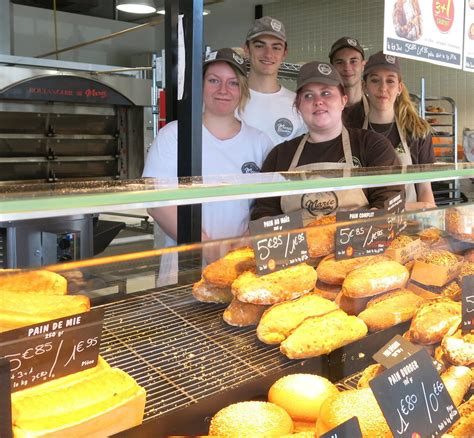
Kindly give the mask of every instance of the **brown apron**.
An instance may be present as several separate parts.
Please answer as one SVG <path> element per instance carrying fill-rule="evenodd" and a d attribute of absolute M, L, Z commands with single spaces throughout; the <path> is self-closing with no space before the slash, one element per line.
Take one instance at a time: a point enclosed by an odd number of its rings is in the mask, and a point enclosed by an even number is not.
<path fill-rule="evenodd" d="M 401 131 L 397 118 L 396 121 L 396 127 L 398 131 L 401 141 L 403 148 L 403 152 L 395 150 L 399 159 L 400 163 L 403 167 L 413 165 L 413 162 L 411 157 L 410 150 L 407 144 L 406 138 L 402 130 Z M 406 202 L 417 202 L 417 196 L 416 191 L 414 183 L 405 185 L 405 190 Z M 368 115 L 366 115 L 363 126 L 363 129 L 368 129 Z"/>
<path fill-rule="evenodd" d="M 303 223 L 306 224 L 324 215 L 333 215 L 338 211 L 345 211 L 363 208 L 367 208 L 369 203 L 362 188 L 315 193 L 313 193 L 285 196 L 281 197 L 281 208 L 284 213 L 293 212 L 298 210 L 302 212 Z M 353 166 L 353 160 L 349 136 L 347 129 L 343 126 L 342 131 L 342 141 L 345 163 L 326 162 L 309 164 L 297 166 L 306 143 L 309 137 L 309 133 L 305 135 L 300 142 L 288 170 L 304 171 L 327 170 L 343 169 L 348 177 Z M 319 176 L 314 178 L 323 178 Z"/>

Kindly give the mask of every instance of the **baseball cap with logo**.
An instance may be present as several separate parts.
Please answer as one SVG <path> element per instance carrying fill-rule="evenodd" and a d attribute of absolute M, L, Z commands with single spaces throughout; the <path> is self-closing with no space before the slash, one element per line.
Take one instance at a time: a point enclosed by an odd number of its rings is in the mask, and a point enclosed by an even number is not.
<path fill-rule="evenodd" d="M 365 59 L 364 49 L 362 47 L 359 43 L 357 39 L 350 37 L 343 37 L 334 42 L 328 55 L 331 62 L 333 57 L 337 51 L 346 48 L 351 48 L 361 53 L 363 59 Z"/>
<path fill-rule="evenodd" d="M 402 72 L 398 58 L 392 55 L 386 55 L 381 51 L 369 57 L 364 69 L 363 76 L 364 78 L 373 71 L 377 69 L 383 69 L 392 71 L 396 73 L 401 76 Z"/>
<path fill-rule="evenodd" d="M 259 36 L 264 35 L 270 35 L 280 39 L 286 42 L 286 34 L 284 25 L 280 21 L 269 16 L 264 16 L 264 17 L 257 19 L 254 23 L 252 27 L 248 32 L 246 39 L 247 42 Z"/>
<path fill-rule="evenodd" d="M 216 51 L 211 52 L 207 54 L 203 62 L 203 66 L 216 62 L 226 62 L 231 65 L 235 66 L 242 75 L 246 76 L 246 69 L 244 60 L 237 52 L 230 48 L 223 48 Z"/>
<path fill-rule="evenodd" d="M 336 86 L 340 85 L 344 86 L 340 75 L 333 66 L 327 63 L 316 61 L 315 61 L 304 64 L 300 69 L 297 80 L 297 90 L 301 89 L 304 86 L 311 83 L 319 83 Z"/>

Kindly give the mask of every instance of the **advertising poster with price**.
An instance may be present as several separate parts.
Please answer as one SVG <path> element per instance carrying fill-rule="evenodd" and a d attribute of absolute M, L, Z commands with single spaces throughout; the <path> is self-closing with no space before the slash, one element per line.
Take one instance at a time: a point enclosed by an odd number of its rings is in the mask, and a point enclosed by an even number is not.
<path fill-rule="evenodd" d="M 102 330 L 104 309 L 95 309 L 90 311 L 5 332 L 0 334 L 0 347 L 1 355 L 10 361 L 11 381 L 11 391 L 13 392 L 37 385 L 64 376 L 93 367 L 97 364 Z"/>
<path fill-rule="evenodd" d="M 461 69 L 463 64 L 463 52 L 464 12 L 465 0 L 385 0 L 384 21 L 384 53 L 450 67 Z"/>
<path fill-rule="evenodd" d="M 464 42 L 464 64 L 463 66 L 464 70 L 474 72 L 474 2 L 471 0 L 465 0 L 465 19 Z"/>

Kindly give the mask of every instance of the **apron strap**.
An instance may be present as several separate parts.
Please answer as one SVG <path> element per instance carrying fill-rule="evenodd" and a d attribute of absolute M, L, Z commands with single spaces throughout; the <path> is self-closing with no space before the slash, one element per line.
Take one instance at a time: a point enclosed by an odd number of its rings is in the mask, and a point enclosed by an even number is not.
<path fill-rule="evenodd" d="M 411 157 L 410 150 L 407 143 L 405 134 L 404 133 L 400 127 L 399 122 L 397 117 L 395 117 L 396 128 L 397 128 L 400 139 L 405 153 L 410 157 Z"/>
<path fill-rule="evenodd" d="M 353 159 L 351 147 L 349 134 L 347 129 L 344 125 L 342 128 L 342 143 L 345 161 L 345 165 L 343 170 L 343 174 L 345 177 L 351 175 L 351 170 L 353 167 Z"/>
<path fill-rule="evenodd" d="M 288 170 L 292 170 L 298 166 L 298 163 L 302 153 L 304 149 L 304 147 L 309 137 L 309 132 L 302 137 L 302 138 L 293 157 L 293 158 Z"/>

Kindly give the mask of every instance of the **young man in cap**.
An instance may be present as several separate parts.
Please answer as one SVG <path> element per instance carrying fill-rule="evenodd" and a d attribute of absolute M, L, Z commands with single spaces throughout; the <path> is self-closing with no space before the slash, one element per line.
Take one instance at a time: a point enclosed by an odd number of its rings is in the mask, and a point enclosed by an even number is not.
<path fill-rule="evenodd" d="M 357 39 L 350 37 L 342 37 L 333 44 L 329 53 L 330 62 L 334 66 L 341 76 L 344 86 L 345 92 L 348 97 L 348 101 L 344 113 L 344 121 L 347 126 L 361 128 L 366 114 L 368 113 L 368 102 L 363 93 L 362 86 L 362 74 L 365 63 L 365 58 L 364 51 Z"/>
<path fill-rule="evenodd" d="M 278 78 L 278 71 L 287 54 L 287 45 L 284 25 L 279 21 L 271 17 L 265 16 L 255 21 L 247 36 L 244 50 L 250 61 L 249 83 L 250 91 L 250 99 L 244 111 L 241 115 L 243 121 L 249 125 L 257 128 L 269 135 L 275 145 L 293 138 L 306 132 L 306 128 L 300 116 L 294 108 L 295 93 L 280 85 Z"/>

